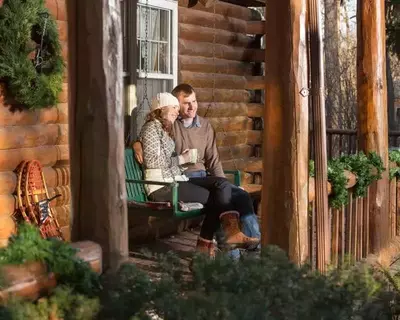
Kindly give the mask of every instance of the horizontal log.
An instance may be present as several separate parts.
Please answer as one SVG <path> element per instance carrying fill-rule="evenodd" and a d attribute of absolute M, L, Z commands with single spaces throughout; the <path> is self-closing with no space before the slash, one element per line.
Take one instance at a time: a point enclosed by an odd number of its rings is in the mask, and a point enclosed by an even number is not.
<path fill-rule="evenodd" d="M 247 144 L 253 145 L 257 145 L 262 144 L 262 134 L 263 132 L 259 130 L 248 130 L 246 134 L 247 134 Z"/>
<path fill-rule="evenodd" d="M 179 39 L 178 42 L 179 43 L 178 50 L 181 55 L 199 56 L 206 57 L 213 57 L 221 59 L 241 61 L 256 62 L 264 62 L 265 58 L 265 50 L 261 49 L 257 49 L 240 47 L 235 47 L 226 45 L 218 44 L 215 45 L 213 51 L 213 46 L 206 42 L 202 42 Z"/>
<path fill-rule="evenodd" d="M 253 76 L 251 77 L 247 77 L 246 86 L 245 84 L 245 89 L 250 90 L 265 90 L 265 84 L 266 86 L 265 78 L 262 76 Z"/>
<path fill-rule="evenodd" d="M 219 14 L 214 14 L 209 12 L 205 12 L 198 10 L 194 10 L 182 7 L 179 8 L 178 22 L 181 23 L 190 24 L 204 27 L 213 28 L 220 30 L 227 30 L 233 32 L 245 34 L 246 33 L 247 25 L 246 21 L 239 19 L 227 16 L 223 16 Z"/>
<path fill-rule="evenodd" d="M 29 262 L 21 265 L 5 265 L 1 267 L 1 272 L 5 282 L 8 285 L 0 291 L 0 301 L 5 302 L 9 297 L 9 295 L 14 295 L 31 300 L 35 300 L 56 286 L 56 276 L 48 270 L 45 264 L 38 262 Z M 102 273 L 102 251 L 99 245 L 90 241 L 83 241 L 81 242 L 73 243 L 72 246 L 78 250 L 76 255 L 83 260 L 89 263 L 92 270 L 98 273 Z"/>
<path fill-rule="evenodd" d="M 66 21 L 67 21 L 67 17 L 66 2 L 65 0 L 57 0 L 57 20 Z"/>
<path fill-rule="evenodd" d="M 346 170 L 345 169 L 344 173 L 347 178 L 348 181 L 346 187 L 348 189 L 353 188 L 357 181 L 357 177 L 353 173 Z M 309 179 L 309 190 L 308 194 L 309 202 L 310 202 L 314 201 L 315 197 L 315 180 L 312 176 Z M 328 194 L 329 196 L 332 192 L 332 187 L 330 183 L 328 182 L 327 187 Z"/>
<path fill-rule="evenodd" d="M 249 92 L 245 90 L 231 89 L 214 89 L 214 97 L 211 89 L 203 88 L 194 88 L 196 93 L 196 97 L 198 102 L 208 102 L 212 101 L 219 102 L 232 102 L 241 103 L 239 102 L 248 103 L 250 100 L 250 96 Z"/>
<path fill-rule="evenodd" d="M 71 193 L 70 186 L 58 186 L 56 187 L 48 187 L 48 192 L 50 197 L 57 195 L 61 195 L 59 197 L 55 199 L 51 202 L 51 206 L 54 207 L 69 206 L 71 202 Z"/>
<path fill-rule="evenodd" d="M 68 42 L 66 41 L 60 41 L 61 45 L 61 53 L 63 60 L 63 61 L 67 62 L 68 60 Z"/>
<path fill-rule="evenodd" d="M 263 117 L 263 110 L 264 106 L 263 104 L 251 103 L 252 104 L 248 104 L 248 117 L 256 118 L 257 117 Z"/>
<path fill-rule="evenodd" d="M 61 103 L 67 103 L 68 101 L 68 85 L 67 83 L 63 83 L 62 88 L 62 90 L 58 97 L 58 102 Z"/>
<path fill-rule="evenodd" d="M 71 240 L 71 230 L 70 226 L 64 226 L 60 228 L 61 230 L 61 232 L 65 241 L 70 242 Z"/>
<path fill-rule="evenodd" d="M 253 126 L 253 120 L 245 116 L 241 116 L 243 117 L 238 117 L 216 118 L 212 118 L 208 119 L 211 124 L 216 132 L 242 131 L 251 130 Z"/>
<path fill-rule="evenodd" d="M 0 127 L 0 150 L 13 149 L 36 147 L 48 145 L 63 145 L 68 144 L 68 125 L 64 124 L 47 124 L 43 125 Z"/>
<path fill-rule="evenodd" d="M 191 24 L 179 23 L 179 38 L 181 39 L 190 40 L 198 42 L 203 42 L 214 43 L 214 32 L 215 34 L 215 44 L 234 46 L 232 47 L 241 47 L 248 48 L 252 46 L 254 42 L 254 38 L 247 35 L 224 30 L 216 30 L 212 28 L 205 27 Z"/>
<path fill-rule="evenodd" d="M 266 0 L 224 0 L 224 1 L 238 6 L 249 7 L 265 7 L 266 5 Z"/>
<path fill-rule="evenodd" d="M 56 188 L 49 187 L 48 190 L 49 196 L 51 197 L 57 194 L 61 195 L 60 197 L 51 202 L 51 207 L 58 207 L 69 206 L 71 199 L 71 192 L 69 186 L 54 187 Z M 5 214 L 9 215 L 14 213 L 18 207 L 18 201 L 16 195 L 9 194 L 0 195 L 0 216 Z"/>
<path fill-rule="evenodd" d="M 14 213 L 16 209 L 17 205 L 17 202 L 16 197 L 10 194 L 8 195 L 0 195 L 0 216 L 3 215 L 10 215 Z"/>
<path fill-rule="evenodd" d="M 70 225 L 71 213 L 71 206 L 69 205 L 65 205 L 63 206 L 54 206 L 52 207 L 52 211 L 60 226 L 61 227 L 69 226 Z"/>
<path fill-rule="evenodd" d="M 215 6 L 215 13 L 223 16 L 232 17 L 239 19 L 246 20 L 260 20 L 261 18 L 259 13 L 254 10 L 251 10 L 248 8 L 241 7 L 224 2 L 218 1 Z M 179 0 L 179 6 L 182 7 L 189 8 L 189 6 L 191 10 L 197 10 L 210 13 L 214 13 L 214 7 L 206 8 L 202 5 L 200 3 L 192 4 L 192 1 L 188 0 Z M 178 9 L 181 10 L 181 8 Z"/>
<path fill-rule="evenodd" d="M 249 194 L 253 195 L 253 196 L 257 194 L 258 196 L 261 193 L 262 185 L 256 184 L 246 184 L 242 186 L 244 190 L 248 192 Z"/>
<path fill-rule="evenodd" d="M 207 103 L 203 102 L 198 104 L 198 113 L 200 116 L 213 118 L 216 117 L 232 117 L 247 116 L 247 103 Z"/>
<path fill-rule="evenodd" d="M 266 22 L 264 21 L 248 21 L 247 24 L 246 34 L 258 35 L 262 35 L 266 33 Z"/>
<path fill-rule="evenodd" d="M 68 26 L 67 21 L 63 21 L 57 20 L 56 23 L 57 23 L 57 27 L 59 35 L 59 40 L 62 41 L 67 41 L 68 39 Z"/>
<path fill-rule="evenodd" d="M 243 145 L 236 145 L 228 147 L 229 146 L 222 146 L 218 147 L 218 150 L 221 161 L 225 160 L 229 160 L 239 158 L 247 158 L 252 156 L 253 149 L 252 146 L 245 144 L 241 144 Z"/>
<path fill-rule="evenodd" d="M 206 73 L 226 74 L 243 76 L 244 75 L 252 75 L 253 69 L 253 65 L 249 63 L 238 61 L 220 59 L 216 59 L 203 57 L 180 55 L 179 58 L 179 71 L 186 71 Z"/>
<path fill-rule="evenodd" d="M 45 3 L 46 7 L 51 15 L 53 16 L 53 18 L 57 20 L 57 10 L 58 12 L 57 5 L 57 0 L 45 0 Z"/>
<path fill-rule="evenodd" d="M 216 141 L 217 147 L 226 146 L 232 146 L 236 145 L 245 144 L 247 143 L 247 137 L 246 132 L 217 132 L 216 135 Z"/>
<path fill-rule="evenodd" d="M 42 169 L 46 180 L 46 184 L 49 188 L 53 188 L 63 186 L 68 186 L 70 182 L 70 167 L 45 167 Z M 12 194 L 16 192 L 17 184 L 17 173 L 13 171 L 7 171 L 5 172 L 0 172 L 0 194 L 5 195 Z"/>
<path fill-rule="evenodd" d="M 0 172 L 5 171 L 11 171 L 15 170 L 20 163 L 24 160 L 38 160 L 42 166 L 54 166 L 58 161 L 69 160 L 69 150 L 68 145 L 59 145 L 57 146 L 42 146 L 38 147 L 17 149 L 5 150 L 0 150 Z"/>
<path fill-rule="evenodd" d="M 215 88 L 228 89 L 244 89 L 246 84 L 246 80 L 243 76 L 227 75 L 215 74 L 211 76 L 209 75 L 211 74 L 186 71 L 179 71 L 179 82 L 188 83 L 194 87 L 211 88 L 215 85 Z"/>
<path fill-rule="evenodd" d="M 222 165 L 224 170 L 239 170 L 247 172 L 262 172 L 262 158 L 258 158 L 252 157 L 251 158 L 247 158 L 230 160 L 222 161 Z"/>
<path fill-rule="evenodd" d="M 54 107 L 31 110 L 24 109 L 22 110 L 15 110 L 12 106 L 6 105 L 0 105 L 0 126 L 4 127 L 9 126 L 23 126 L 41 124 L 54 124 L 58 123 L 63 124 L 68 124 L 68 103 L 61 103 Z"/>

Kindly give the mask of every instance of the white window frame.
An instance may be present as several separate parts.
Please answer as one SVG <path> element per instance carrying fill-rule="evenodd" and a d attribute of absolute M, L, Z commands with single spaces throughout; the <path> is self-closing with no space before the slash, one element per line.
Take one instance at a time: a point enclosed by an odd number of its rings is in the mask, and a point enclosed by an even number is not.
<path fill-rule="evenodd" d="M 158 79 L 173 80 L 173 87 L 177 86 L 178 78 L 178 5 L 177 1 L 169 0 L 148 0 L 148 6 L 161 9 L 171 10 L 171 56 L 172 70 L 172 74 L 151 73 L 147 73 L 147 79 Z M 145 73 L 138 69 L 138 77 L 142 79 L 145 77 Z M 146 0 L 139 0 L 138 3 L 145 6 L 146 4 Z M 141 54 L 140 49 L 138 54 Z"/>

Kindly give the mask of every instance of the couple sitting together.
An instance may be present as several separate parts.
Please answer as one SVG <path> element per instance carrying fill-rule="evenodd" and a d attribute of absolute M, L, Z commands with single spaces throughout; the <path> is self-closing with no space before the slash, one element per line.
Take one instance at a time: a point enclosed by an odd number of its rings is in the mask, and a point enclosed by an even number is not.
<path fill-rule="evenodd" d="M 148 115 L 140 133 L 140 141 L 134 144 L 136 158 L 144 167 L 144 180 L 161 181 L 179 181 L 178 200 L 182 202 L 194 202 L 203 204 L 205 216 L 197 243 L 196 250 L 211 257 L 215 255 L 213 238 L 216 233 L 218 242 L 233 250 L 231 254 L 235 258 L 239 253 L 237 247 L 251 250 L 257 248 L 260 242 L 260 233 L 257 218 L 255 214 L 251 198 L 247 192 L 233 185 L 225 178 L 217 150 L 215 131 L 207 120 L 197 115 L 197 104 L 195 92 L 191 86 L 186 84 L 180 84 L 171 93 L 160 93 L 152 100 L 151 111 Z M 152 201 L 171 201 L 172 190 L 168 186 L 148 185 L 145 190 Z M 222 225 L 223 236 L 218 231 Z"/>

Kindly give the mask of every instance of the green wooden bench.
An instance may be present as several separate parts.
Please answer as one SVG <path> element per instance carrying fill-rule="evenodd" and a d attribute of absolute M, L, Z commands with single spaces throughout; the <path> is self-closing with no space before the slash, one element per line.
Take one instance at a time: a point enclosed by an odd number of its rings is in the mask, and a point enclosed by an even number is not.
<path fill-rule="evenodd" d="M 185 211 L 180 210 L 178 199 L 178 193 L 179 183 L 175 182 L 170 183 L 166 182 L 147 181 L 143 180 L 143 172 L 141 166 L 135 159 L 133 149 L 125 149 L 125 166 L 126 180 L 127 198 L 129 211 L 134 210 L 135 214 L 149 216 L 173 216 L 180 219 L 184 219 L 196 217 L 202 215 L 202 211 L 201 209 Z M 149 200 L 143 186 L 147 184 L 169 186 L 173 189 L 171 202 L 154 202 Z M 225 171 L 225 174 L 230 174 L 234 175 L 234 183 L 236 186 L 240 186 L 240 171 Z"/>

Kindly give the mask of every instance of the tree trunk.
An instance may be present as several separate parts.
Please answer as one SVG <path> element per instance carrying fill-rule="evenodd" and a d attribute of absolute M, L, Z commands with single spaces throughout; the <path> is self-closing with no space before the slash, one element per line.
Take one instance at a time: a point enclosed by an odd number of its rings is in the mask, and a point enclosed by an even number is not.
<path fill-rule="evenodd" d="M 128 256 L 128 238 L 126 197 L 124 163 L 124 129 L 122 59 L 122 48 L 120 6 L 119 0 L 68 0 L 70 54 L 69 58 L 70 96 L 70 129 L 71 177 L 73 212 L 72 234 L 73 240 L 91 240 L 100 244 L 104 255 L 104 267 L 115 270 L 121 261 Z"/>
<path fill-rule="evenodd" d="M 340 99 L 341 90 L 340 81 L 340 75 L 339 42 L 339 14 L 340 4 L 339 0 L 325 0 L 324 22 L 325 27 L 324 30 L 325 35 L 324 38 L 324 47 L 325 65 L 326 71 L 325 75 L 326 83 L 326 98 L 327 124 L 328 128 L 341 128 L 342 123 Z"/>
<path fill-rule="evenodd" d="M 385 30 L 385 13 L 384 0 L 368 1 L 358 0 L 357 15 L 357 88 L 359 140 L 360 149 L 367 153 L 375 152 L 382 158 L 384 167 L 388 168 L 388 128 L 387 105 L 386 63 L 385 54 L 386 43 Z M 389 194 L 388 169 L 383 173 L 383 178 L 372 184 L 370 189 L 369 220 L 369 239 L 370 251 L 375 253 L 388 244 L 390 231 L 388 206 Z"/>
<path fill-rule="evenodd" d="M 266 70 L 266 90 L 268 97 L 265 102 L 264 117 L 265 124 L 263 143 L 262 224 L 262 245 L 272 244 L 277 245 L 287 252 L 291 260 L 297 263 L 303 263 L 308 255 L 308 231 L 307 227 L 308 215 L 308 96 L 299 94 L 302 90 L 308 88 L 306 29 L 306 0 L 282 0 L 269 2 L 266 17 L 268 34 L 266 38 Z"/>

